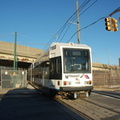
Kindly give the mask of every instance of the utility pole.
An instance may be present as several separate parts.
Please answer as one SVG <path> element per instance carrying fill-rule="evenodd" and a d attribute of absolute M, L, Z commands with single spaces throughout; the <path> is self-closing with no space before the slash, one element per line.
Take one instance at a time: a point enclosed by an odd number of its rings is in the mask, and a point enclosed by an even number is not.
<path fill-rule="evenodd" d="M 17 70 L 17 57 L 16 50 L 17 38 L 17 32 L 15 32 L 15 36 L 14 45 L 14 59 L 13 70 Z"/>
<path fill-rule="evenodd" d="M 76 15 L 77 27 L 77 36 L 78 44 L 80 44 L 80 26 L 79 13 L 79 8 L 78 1 L 76 1 Z"/>

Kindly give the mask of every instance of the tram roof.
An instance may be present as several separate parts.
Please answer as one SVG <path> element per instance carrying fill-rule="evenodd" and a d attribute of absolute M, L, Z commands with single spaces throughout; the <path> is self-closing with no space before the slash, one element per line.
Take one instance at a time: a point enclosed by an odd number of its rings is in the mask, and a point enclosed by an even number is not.
<path fill-rule="evenodd" d="M 69 46 L 74 47 L 72 46 L 77 47 L 86 48 L 90 48 L 88 45 L 82 44 L 66 43 L 61 43 L 55 42 L 51 44 L 49 49 L 55 46 L 57 46 L 59 48 L 60 46 L 71 47 Z M 44 61 L 49 59 L 49 55 L 48 57 L 49 53 L 49 50 L 45 51 L 40 55 L 42 56 L 39 56 L 35 62 Z"/>
<path fill-rule="evenodd" d="M 59 43 L 55 42 L 53 43 L 52 43 L 50 47 L 55 46 L 55 45 L 58 46 L 72 46 L 79 47 L 83 47 L 86 48 L 84 47 L 89 48 L 91 47 L 85 44 L 75 44 L 71 42 L 72 43 Z"/>

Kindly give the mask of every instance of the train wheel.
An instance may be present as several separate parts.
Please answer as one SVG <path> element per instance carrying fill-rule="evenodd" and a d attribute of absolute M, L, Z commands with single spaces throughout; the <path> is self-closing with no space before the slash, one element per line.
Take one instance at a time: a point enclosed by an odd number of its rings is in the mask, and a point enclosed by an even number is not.
<path fill-rule="evenodd" d="M 88 91 L 85 93 L 87 98 L 88 97 L 89 97 L 91 93 L 91 91 Z"/>
<path fill-rule="evenodd" d="M 75 100 L 76 98 L 77 100 L 78 96 L 77 92 L 73 92 L 75 93 L 71 93 L 70 98 Z"/>
<path fill-rule="evenodd" d="M 74 93 L 74 99 L 77 99 L 78 97 L 77 93 L 75 91 Z"/>

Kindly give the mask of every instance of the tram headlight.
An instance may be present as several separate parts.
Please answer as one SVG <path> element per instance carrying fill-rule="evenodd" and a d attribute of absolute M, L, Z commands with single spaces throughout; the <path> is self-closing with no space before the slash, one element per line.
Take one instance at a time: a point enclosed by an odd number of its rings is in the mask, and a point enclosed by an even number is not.
<path fill-rule="evenodd" d="M 64 85 L 71 85 L 71 81 L 64 81 Z"/>

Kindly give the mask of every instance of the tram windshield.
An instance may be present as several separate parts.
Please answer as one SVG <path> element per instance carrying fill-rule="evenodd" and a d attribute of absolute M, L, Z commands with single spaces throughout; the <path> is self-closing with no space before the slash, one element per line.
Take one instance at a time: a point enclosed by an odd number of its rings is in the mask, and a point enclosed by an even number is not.
<path fill-rule="evenodd" d="M 85 72 L 83 73 L 87 72 L 90 73 L 91 71 L 90 52 L 88 49 L 71 49 L 65 48 L 67 49 L 63 49 L 64 58 L 63 56 L 64 64 L 64 72 L 67 73 L 81 73 Z"/>

